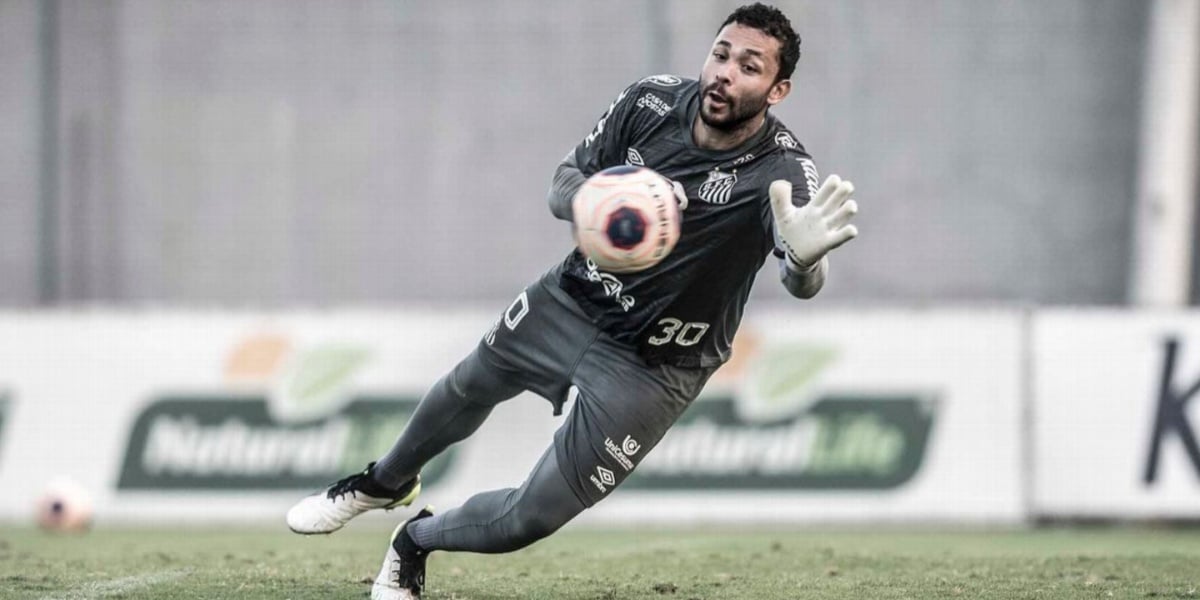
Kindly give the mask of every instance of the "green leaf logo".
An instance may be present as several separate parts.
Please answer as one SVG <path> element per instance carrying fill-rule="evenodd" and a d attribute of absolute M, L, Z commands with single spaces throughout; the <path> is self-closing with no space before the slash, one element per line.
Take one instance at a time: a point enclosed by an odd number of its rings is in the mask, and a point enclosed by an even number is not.
<path fill-rule="evenodd" d="M 370 360 L 370 352 L 363 347 L 346 345 L 328 344 L 301 352 L 291 361 L 282 378 L 271 394 L 272 407 L 278 416 L 290 420 L 315 417 L 335 412 L 348 398 L 348 387 L 354 376 Z"/>
<path fill-rule="evenodd" d="M 817 384 L 820 376 L 837 358 L 837 352 L 831 347 L 807 345 L 790 345 L 766 349 L 750 367 L 743 381 L 738 398 L 738 410 L 741 417 L 751 422 L 776 419 L 799 414 L 816 400 Z"/>

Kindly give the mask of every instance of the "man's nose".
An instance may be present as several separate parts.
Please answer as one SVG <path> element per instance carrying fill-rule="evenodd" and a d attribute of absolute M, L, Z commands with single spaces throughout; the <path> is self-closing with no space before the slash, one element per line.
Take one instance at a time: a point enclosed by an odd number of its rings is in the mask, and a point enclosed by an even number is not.
<path fill-rule="evenodd" d="M 728 64 L 723 65 L 717 70 L 716 79 L 719 82 L 727 84 L 731 82 L 734 71 L 732 71 L 732 65 L 727 63 Z"/>

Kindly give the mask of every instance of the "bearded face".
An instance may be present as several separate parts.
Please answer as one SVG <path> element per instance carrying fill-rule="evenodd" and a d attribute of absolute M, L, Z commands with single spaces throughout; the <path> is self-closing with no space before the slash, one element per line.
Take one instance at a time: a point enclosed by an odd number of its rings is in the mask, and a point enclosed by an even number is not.
<path fill-rule="evenodd" d="M 780 41 L 757 29 L 732 22 L 719 32 L 700 76 L 701 92 L 700 118 L 706 127 L 723 132 L 735 131 L 763 114 L 770 105 L 782 99 L 786 92 L 780 94 L 775 78 L 779 71 Z"/>
<path fill-rule="evenodd" d="M 764 111 L 768 106 L 769 91 L 760 92 L 744 91 L 739 95 L 729 86 L 718 81 L 702 82 L 704 94 L 700 109 L 700 117 L 707 126 L 722 131 L 734 131 Z"/>

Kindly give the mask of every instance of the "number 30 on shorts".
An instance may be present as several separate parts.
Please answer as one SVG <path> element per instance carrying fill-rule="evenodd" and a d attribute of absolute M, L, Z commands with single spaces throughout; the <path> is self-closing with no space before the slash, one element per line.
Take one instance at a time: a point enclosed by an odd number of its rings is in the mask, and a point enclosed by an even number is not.
<path fill-rule="evenodd" d="M 658 321 L 657 326 L 661 327 L 661 332 L 657 335 L 650 337 L 647 341 L 652 345 L 659 346 L 674 342 L 680 346 L 692 346 L 700 341 L 710 326 L 708 323 L 696 322 L 689 322 L 685 323 L 678 319 L 672 318 L 663 318 Z"/>

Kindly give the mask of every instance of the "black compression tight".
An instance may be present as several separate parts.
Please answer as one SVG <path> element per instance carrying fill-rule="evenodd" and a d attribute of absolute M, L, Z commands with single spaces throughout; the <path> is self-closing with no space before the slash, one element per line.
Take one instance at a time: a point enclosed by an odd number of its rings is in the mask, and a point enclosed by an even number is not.
<path fill-rule="evenodd" d="M 508 381 L 501 372 L 482 360 L 476 350 L 429 389 L 400 436 L 388 453 L 378 460 L 372 473 L 375 479 L 386 487 L 397 488 L 413 478 L 425 464 L 452 444 L 462 440 L 474 433 L 486 419 L 496 405 L 515 396 L 522 391 L 521 387 Z"/>
<path fill-rule="evenodd" d="M 554 448 L 550 447 L 521 487 L 489 491 L 478 494 L 456 509 L 413 523 L 408 530 L 418 545 L 428 550 L 469 551 L 483 553 L 499 553 L 515 551 L 552 534 L 586 508 L 573 492 L 558 468 Z"/>
<path fill-rule="evenodd" d="M 559 470 L 553 445 L 544 454 L 521 487 L 483 492 L 472 497 L 460 507 L 413 524 L 409 531 L 418 544 L 429 550 L 450 550 L 496 553 L 517 550 L 551 534 L 586 508 L 571 489 Z M 509 381 L 500 370 L 483 361 L 476 351 L 462 361 L 427 392 L 404 431 L 388 453 L 376 462 L 373 477 L 386 487 L 398 487 L 416 475 L 424 464 L 453 444 L 474 433 L 496 405 L 522 392 L 522 387 Z"/>

